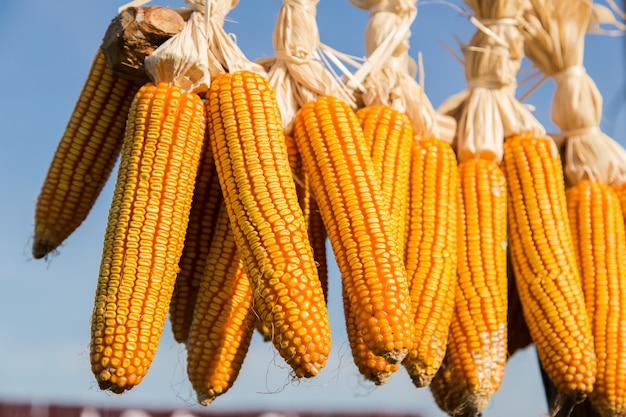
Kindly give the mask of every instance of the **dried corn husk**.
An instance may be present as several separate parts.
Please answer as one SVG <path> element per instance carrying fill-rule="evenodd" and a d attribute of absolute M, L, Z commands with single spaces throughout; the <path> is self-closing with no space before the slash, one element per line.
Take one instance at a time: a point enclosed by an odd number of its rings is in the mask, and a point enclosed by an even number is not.
<path fill-rule="evenodd" d="M 593 79 L 587 74 L 583 65 L 584 49 L 584 38 L 588 28 L 596 26 L 606 20 L 607 8 L 600 9 L 587 0 L 530 0 L 532 7 L 524 15 L 523 24 L 526 54 L 541 71 L 554 80 L 556 85 L 552 100 L 551 111 L 552 120 L 561 132 L 553 137 L 562 146 L 565 163 L 564 172 L 567 181 L 571 186 L 584 179 L 592 179 L 608 184 L 620 184 L 626 182 L 626 152 L 620 144 L 601 131 L 599 125 L 602 114 L 602 97 Z"/>
<path fill-rule="evenodd" d="M 146 71 L 154 81 L 172 82 L 181 86 L 184 90 L 202 93 L 208 90 L 212 77 L 225 72 L 230 72 L 242 69 L 247 69 L 258 73 L 265 74 L 263 68 L 247 59 L 235 42 L 225 31 L 223 27 L 224 20 L 228 12 L 237 4 L 237 0 L 186 0 L 189 15 L 183 30 L 164 43 L 145 59 Z M 184 9 L 181 14 L 186 15 Z"/>
<path fill-rule="evenodd" d="M 296 112 L 302 105 L 320 96 L 331 95 L 341 98 L 355 108 L 354 98 L 320 58 L 320 50 L 323 46 L 320 40 L 318 27 L 316 19 L 316 6 L 320 0 L 284 0 L 278 14 L 273 35 L 274 57 L 263 59 L 256 61 L 267 70 L 270 83 L 275 89 L 285 132 L 290 132 Z"/>
<path fill-rule="evenodd" d="M 416 0 L 349 0 L 355 6 L 368 11 L 370 15 L 365 32 L 365 47 L 367 58 L 354 74 L 352 82 L 357 81 L 364 87 L 357 94 L 362 106 L 384 104 L 407 114 L 412 122 L 415 136 L 434 136 L 451 143 L 456 129 L 455 119 L 436 112 L 423 90 L 423 71 L 420 71 L 420 81 L 416 80 L 417 64 L 408 54 L 409 48 L 410 28 L 417 14 Z"/>
<path fill-rule="evenodd" d="M 453 116 L 457 121 L 457 130 L 455 146 L 460 161 L 475 157 L 479 157 L 500 161 L 503 155 L 503 142 L 505 138 L 515 134 L 527 133 L 537 136 L 545 136 L 545 130 L 532 114 L 528 108 L 515 98 L 516 79 L 524 53 L 522 36 L 519 29 L 519 21 L 527 3 L 523 0 L 464 0 L 474 11 L 477 30 L 468 45 L 461 45 L 464 58 L 464 67 L 467 86 L 465 90 L 449 98 L 439 107 L 437 111 Z"/>
<path fill-rule="evenodd" d="M 194 12 L 186 22 L 182 30 L 164 43 L 145 59 L 145 65 L 146 71 L 155 82 L 169 82 L 179 86 L 185 91 L 201 93 L 209 89 L 210 80 L 207 56 L 205 52 L 207 48 L 206 37 L 206 30 L 202 13 Z"/>

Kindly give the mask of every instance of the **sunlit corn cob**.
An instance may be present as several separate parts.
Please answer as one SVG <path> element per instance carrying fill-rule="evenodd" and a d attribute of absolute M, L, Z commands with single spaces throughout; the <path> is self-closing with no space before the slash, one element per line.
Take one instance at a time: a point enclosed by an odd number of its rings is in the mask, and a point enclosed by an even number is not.
<path fill-rule="evenodd" d="M 392 228 L 400 248 L 404 247 L 405 227 L 408 203 L 408 177 L 405 173 L 409 170 L 410 158 L 410 149 L 413 133 L 412 127 L 407 116 L 401 112 L 385 105 L 361 107 L 356 113 L 357 119 L 363 131 L 363 135 L 369 150 L 376 176 L 380 182 L 385 204 L 384 210 L 391 214 Z M 357 326 L 356 313 L 351 304 L 344 285 L 342 285 L 342 296 L 347 334 L 354 362 L 362 376 L 378 385 L 384 385 L 391 374 L 397 371 L 399 367 L 396 363 L 389 363 L 384 357 L 375 354 L 368 349 Z"/>
<path fill-rule="evenodd" d="M 296 114 L 294 136 L 302 158 L 305 173 L 309 176 L 314 196 L 318 204 L 341 275 L 343 284 L 356 318 L 356 325 L 367 348 L 391 362 L 400 362 L 412 344 L 412 320 L 407 277 L 389 213 L 384 209 L 386 204 L 362 130 L 352 109 L 343 101 L 334 97 L 325 96 L 303 105 Z"/>
<path fill-rule="evenodd" d="M 568 216 L 560 157 L 549 139 L 525 136 L 515 136 L 505 140 L 503 168 L 507 181 L 509 203 L 508 210 L 510 255 L 524 315 L 542 365 L 547 374 L 564 395 L 577 395 L 591 392 L 595 380 L 596 364 L 591 329 L 585 305 L 580 275 L 577 269 Z"/>
<path fill-rule="evenodd" d="M 118 77 L 108 67 L 102 51 L 98 49 L 73 111 L 55 152 L 39 194 L 35 209 L 35 219 L 32 252 L 34 258 L 42 258 L 54 250 L 79 227 L 86 218 L 110 175 L 121 150 L 127 116 L 133 97 L 142 84 Z"/>
<path fill-rule="evenodd" d="M 592 404 L 603 417 L 616 416 L 626 416 L 626 308 L 626 235 L 624 231 L 624 222 L 619 199 L 612 188 L 597 181 L 583 180 L 566 191 L 569 218 L 577 261 L 580 270 L 587 311 L 591 320 L 597 363 L 597 375 L 593 390 L 589 395 Z"/>
<path fill-rule="evenodd" d="M 434 394 L 442 383 L 450 389 L 437 402 L 443 410 L 453 415 L 460 412 L 473 416 L 481 413 L 500 386 L 503 378 L 507 351 L 507 331 L 506 218 L 507 202 L 506 185 L 503 173 L 494 162 L 481 159 L 469 159 L 458 165 L 460 189 L 458 204 L 458 279 L 455 298 L 455 307 L 450 327 L 449 342 L 447 353 L 447 365 L 436 374 L 432 382 L 435 386 Z M 444 382 L 436 380 L 444 377 Z"/>
<path fill-rule="evenodd" d="M 207 96 L 206 104 L 209 117 L 209 134 L 220 182 L 234 234 L 254 295 L 254 308 L 264 326 L 271 331 L 272 340 L 281 357 L 292 367 L 298 377 L 315 376 L 325 364 L 330 350 L 330 329 L 324 296 L 307 233 L 303 213 L 299 205 L 294 181 L 288 160 L 287 151 L 275 94 L 265 77 L 248 71 L 237 71 L 214 78 Z"/>
<path fill-rule="evenodd" d="M 200 283 L 187 345 L 187 372 L 189 380 L 200 404 L 208 405 L 218 396 L 225 393 L 235 381 L 247 352 L 255 325 L 256 317 L 252 310 L 252 290 L 248 281 L 242 261 L 239 256 L 225 206 L 222 205 L 206 262 L 206 267 Z"/>
<path fill-rule="evenodd" d="M 410 200 L 408 218 L 408 234 L 405 261 L 410 283 L 410 290 L 414 319 L 414 344 L 403 363 L 416 386 L 420 387 L 428 385 L 439 368 L 444 357 L 447 347 L 449 330 L 453 312 L 457 277 L 457 225 L 459 214 L 457 207 L 459 184 L 456 155 L 450 145 L 438 139 L 430 137 L 413 140 L 410 174 Z"/>
<path fill-rule="evenodd" d="M 508 333 L 507 344 L 508 355 L 509 359 L 515 353 L 532 345 L 532 338 L 524 317 L 521 301 L 518 293 L 513 269 L 510 257 L 510 251 L 508 251 L 507 256 L 508 309 L 507 314 Z"/>
<path fill-rule="evenodd" d="M 220 207 L 223 200 L 214 160 L 209 142 L 206 138 L 199 166 L 184 245 L 179 264 L 180 269 L 177 276 L 169 312 L 169 317 L 174 338 L 177 342 L 182 343 L 186 342 L 193 314 L 193 310 L 198 289 L 204 270 Z"/>
<path fill-rule="evenodd" d="M 138 384 L 145 375 L 155 354 L 167 315 L 184 240 L 204 134 L 205 124 L 203 103 L 198 95 L 181 91 L 179 87 L 163 83 L 156 84 L 148 83 L 137 92 L 130 110 L 114 194 L 109 214 L 91 324 L 91 367 L 100 388 L 120 393 Z"/>
<path fill-rule="evenodd" d="M 406 174 L 410 171 L 413 130 L 411 122 L 406 114 L 386 105 L 365 106 L 356 112 L 357 117 L 362 128 L 365 139 L 369 146 L 373 165 L 381 184 L 382 193 L 386 202 L 386 209 L 391 215 L 392 224 L 396 232 L 396 238 L 403 257 L 404 255 L 407 217 L 409 201 L 407 197 L 409 188 L 409 176 Z"/>

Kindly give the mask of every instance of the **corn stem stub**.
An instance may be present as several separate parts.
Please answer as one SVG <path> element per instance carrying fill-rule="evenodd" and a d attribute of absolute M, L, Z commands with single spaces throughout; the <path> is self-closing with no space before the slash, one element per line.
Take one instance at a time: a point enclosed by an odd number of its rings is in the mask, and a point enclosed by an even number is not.
<path fill-rule="evenodd" d="M 454 415 L 461 411 L 470 415 L 480 414 L 484 410 L 493 394 L 499 389 L 503 378 L 507 351 L 507 328 L 506 217 L 507 202 L 506 185 L 503 173 L 495 162 L 482 159 L 467 159 L 458 166 L 460 190 L 458 197 L 458 278 L 455 296 L 455 307 L 450 328 L 447 362 L 434 377 L 431 385 L 435 386 L 434 395 L 440 385 L 449 387 L 437 402 L 443 410 Z"/>
<path fill-rule="evenodd" d="M 273 344 L 281 356 L 293 369 L 297 377 L 313 377 L 325 366 L 330 349 L 330 329 L 324 296 L 314 260 L 288 159 L 286 145 L 275 95 L 266 78 L 250 71 L 242 70 L 214 77 L 206 102 L 209 119 L 209 136 L 215 159 L 218 175 L 236 242 L 254 293 L 254 308 L 262 322 L 261 327 L 271 330 Z"/>
<path fill-rule="evenodd" d="M 457 229 L 458 215 L 457 198 L 459 183 L 456 155 L 450 145 L 433 137 L 412 140 L 407 244 L 405 258 L 407 273 L 410 280 L 410 292 L 415 324 L 414 343 L 403 364 L 417 387 L 428 385 L 442 363 L 447 348 L 450 324 L 452 319 L 457 278 Z"/>
<path fill-rule="evenodd" d="M 35 210 L 35 220 L 32 250 L 33 257 L 37 259 L 43 258 L 61 245 L 80 225 L 87 217 L 110 175 L 121 151 L 126 121 L 133 97 L 141 85 L 137 82 L 118 77 L 108 68 L 103 52 L 98 49 L 77 101 L 53 157 L 37 200 Z"/>
<path fill-rule="evenodd" d="M 179 87 L 166 83 L 148 83 L 137 92 L 130 110 L 114 194 L 109 214 L 91 324 L 91 340 L 90 353 L 92 370 L 101 389 L 121 393 L 140 383 L 150 366 L 159 343 L 169 307 L 183 244 L 204 135 L 205 123 L 203 102 L 197 94 L 182 92 Z"/>
<path fill-rule="evenodd" d="M 546 138 L 527 136 L 515 136 L 505 140 L 503 168 L 506 175 L 509 200 L 508 212 L 510 253 L 518 292 L 526 321 L 536 348 L 539 359 L 548 376 L 564 395 L 584 396 L 592 390 L 596 374 L 596 361 L 590 324 L 585 304 L 580 275 L 578 271 L 568 216 L 561 161 L 550 140 Z"/>
<path fill-rule="evenodd" d="M 187 372 L 191 385 L 195 389 L 199 404 L 208 405 L 217 397 L 228 391 L 235 381 L 248 350 L 255 325 L 256 317 L 252 310 L 252 290 L 248 281 L 242 261 L 239 256 L 225 206 L 222 204 L 207 258 L 205 270 L 200 282 L 187 345 Z"/>
<path fill-rule="evenodd" d="M 330 96 L 323 96 L 302 106 L 296 114 L 294 136 L 301 155 L 305 172 L 309 176 L 314 196 L 318 204 L 341 275 L 344 287 L 355 314 L 358 329 L 368 349 L 392 363 L 401 361 L 410 347 L 413 333 L 410 303 L 406 273 L 389 214 L 384 208 L 386 203 L 362 131 L 354 112 L 343 100 Z"/>
<path fill-rule="evenodd" d="M 580 269 L 587 310 L 591 319 L 597 363 L 597 374 L 594 386 L 589 398 L 594 408 L 603 416 L 626 416 L 626 355 L 623 350 L 626 345 L 626 320 L 624 306 L 626 302 L 626 237 L 619 199 L 611 187 L 594 180 L 583 180 L 566 190 L 566 196 L 570 223 L 578 267 Z"/>

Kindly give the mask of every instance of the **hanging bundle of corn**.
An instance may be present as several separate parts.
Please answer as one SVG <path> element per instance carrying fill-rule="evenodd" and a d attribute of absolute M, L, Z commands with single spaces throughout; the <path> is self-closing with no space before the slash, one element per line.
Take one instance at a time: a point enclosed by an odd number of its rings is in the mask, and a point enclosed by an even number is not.
<path fill-rule="evenodd" d="M 626 300 L 626 242 L 623 216 L 617 192 L 626 182 L 626 149 L 601 131 L 599 125 L 602 113 L 602 98 L 592 78 L 587 74 L 583 65 L 585 33 L 593 22 L 595 5 L 587 1 L 531 0 L 532 7 L 524 16 L 524 30 L 527 54 L 544 75 L 553 79 L 556 85 L 552 101 L 551 117 L 561 131 L 555 137 L 561 146 L 567 190 L 566 194 L 569 217 L 577 263 L 581 277 L 587 311 L 591 324 L 597 361 L 597 376 L 588 400 L 600 416 L 617 416 L 626 414 L 626 356 L 622 347 L 626 345 L 626 318 L 623 307 Z M 549 398 L 551 408 L 557 406 L 561 398 Z M 561 386 L 554 381 L 560 391 Z"/>
<path fill-rule="evenodd" d="M 330 331 L 324 295 L 306 228 L 306 222 L 298 201 L 298 196 L 289 162 L 285 133 L 276 95 L 263 67 L 248 60 L 242 54 L 227 62 L 228 73 L 215 77 L 206 98 L 206 107 L 208 115 L 208 134 L 226 207 L 237 247 L 253 292 L 253 305 L 260 322 L 259 328 L 264 329 L 280 354 L 293 369 L 297 377 L 309 377 L 317 375 L 326 362 L 330 349 Z"/>
<path fill-rule="evenodd" d="M 222 195 L 211 147 L 208 141 L 205 142 L 196 180 L 196 185 L 189 217 L 189 221 L 182 254 L 169 313 L 170 322 L 175 340 L 182 343 L 187 340 L 198 290 L 204 271 L 207 257 L 222 200 Z M 223 24 L 226 16 L 235 4 L 230 0 L 210 0 L 207 8 L 203 2 L 197 2 L 195 6 L 204 13 L 206 7 L 210 13 L 205 16 L 207 50 L 202 53 L 208 53 L 207 69 L 209 77 L 214 77 L 227 71 L 229 62 L 245 59 L 240 57 L 243 53 L 233 43 L 232 39 L 224 34 Z"/>
<path fill-rule="evenodd" d="M 256 61 L 267 70 L 270 84 L 275 90 L 285 133 L 291 137 L 290 160 L 298 192 L 300 204 L 304 213 L 308 232 L 318 270 L 320 280 L 325 294 L 328 287 L 326 247 L 326 233 L 317 203 L 313 197 L 309 180 L 302 167 L 301 158 L 292 137 L 295 114 L 301 106 L 322 96 L 332 95 L 340 98 L 353 107 L 353 98 L 321 59 L 323 54 L 316 17 L 316 9 L 319 0 L 306 0 L 302 1 L 284 1 L 280 6 L 274 28 L 272 40 L 274 49 L 274 56 Z"/>
<path fill-rule="evenodd" d="M 369 350 L 393 362 L 401 362 L 411 345 L 412 329 L 407 277 L 385 202 L 364 135 L 354 111 L 342 100 L 330 95 L 305 104 L 296 114 L 294 137 L 302 158 L 304 170 L 309 175 L 314 196 L 318 203 L 342 278 L 342 284 L 354 313 L 356 330 Z"/>
<path fill-rule="evenodd" d="M 379 285 L 386 279 L 397 279 L 392 274 L 399 273 L 403 276 L 403 268 L 399 268 L 389 276 L 360 283 L 360 273 L 377 267 L 377 261 L 368 257 L 369 250 L 364 250 L 363 265 L 348 266 L 345 250 L 362 239 L 376 239 L 359 227 L 360 220 L 346 228 L 337 229 L 336 221 L 348 212 L 358 217 L 368 214 L 361 212 L 368 204 L 358 207 L 352 205 L 353 189 L 360 186 L 352 182 L 365 170 L 367 179 L 376 182 L 375 190 L 380 188 L 369 169 L 369 154 L 357 155 L 341 155 L 343 150 L 334 155 L 331 169 L 347 167 L 350 175 L 355 174 L 354 178 L 334 178 L 335 173 L 325 172 L 326 177 L 322 179 L 320 163 L 324 163 L 330 144 L 340 137 L 345 139 L 346 149 L 355 141 L 360 147 L 363 137 L 361 127 L 352 123 L 357 119 L 352 110 L 355 106 L 353 98 L 320 59 L 322 53 L 331 50 L 320 43 L 315 18 L 315 8 L 318 0 L 300 2 L 283 2 L 274 33 L 275 58 L 263 62 L 268 69 L 270 81 L 277 90 L 286 131 L 291 132 L 296 114 L 294 137 L 302 162 L 302 185 L 307 193 L 314 193 L 308 200 L 316 204 L 308 212 L 312 214 L 319 213 L 327 231 L 341 271 L 344 294 L 358 290 L 344 306 L 347 317 L 347 327 L 351 334 L 364 335 L 377 350 L 396 362 L 403 355 L 405 331 L 397 332 L 385 321 L 378 323 L 367 323 L 365 313 L 362 319 L 354 318 L 369 300 L 375 309 L 384 306 L 382 311 L 375 314 L 383 320 L 386 311 L 403 318 L 403 310 L 383 302 L 377 304 L 380 288 L 388 288 L 388 297 L 393 298 L 396 291 L 402 296 L 405 288 L 389 281 L 384 285 Z M 348 126 L 333 122 L 324 127 L 324 132 L 319 132 L 318 118 L 342 120 L 347 117 Z M 369 182 L 365 188 L 358 191 L 363 193 L 364 201 L 369 201 L 372 191 Z M 332 194 L 335 199 L 330 208 L 328 197 L 322 193 Z M 385 234 L 379 241 L 387 245 Z M 355 282 L 363 288 L 354 288 Z M 353 162 L 345 165 L 346 158 Z M 336 184 L 337 179 L 344 183 Z"/>
<path fill-rule="evenodd" d="M 262 323 L 261 327 L 271 329 L 271 339 L 280 354 L 293 368 L 298 377 L 315 376 L 325 364 L 330 348 L 330 331 L 323 291 L 320 283 L 289 163 L 286 144 L 274 93 L 265 76 L 246 70 L 238 70 L 215 77 L 207 96 L 207 111 L 209 115 L 209 136 L 223 193 L 238 249 L 243 259 L 254 296 L 254 308 Z"/>
<path fill-rule="evenodd" d="M 126 120 L 132 100 L 142 83 L 119 77 L 108 67 L 102 50 L 98 48 L 85 82 L 54 155 L 42 186 L 35 208 L 35 218 L 32 254 L 37 259 L 44 257 L 54 250 L 77 229 L 86 218 L 110 175 L 121 151 Z"/>
<path fill-rule="evenodd" d="M 91 367 L 100 388 L 120 393 L 140 383 L 150 366 L 157 349 L 169 307 L 184 240 L 205 131 L 204 106 L 198 93 L 207 89 L 205 50 L 202 13 L 194 11 L 182 30 L 155 51 L 146 67 L 153 80 L 141 87 L 135 96 L 129 112 L 116 185 L 109 213 L 91 323 Z"/>
<path fill-rule="evenodd" d="M 445 101 L 438 110 L 457 119 L 456 153 L 459 159 L 460 199 L 457 296 L 445 371 L 435 376 L 444 379 L 433 386 L 438 404 L 451 414 L 475 414 L 480 412 L 499 388 L 503 377 L 507 351 L 507 238 L 517 286 L 524 313 L 541 359 L 563 374 L 554 377 L 566 381 L 571 373 L 589 376 L 573 390 L 589 391 L 594 371 L 571 360 L 571 366 L 560 366 L 558 352 L 572 358 L 584 357 L 593 362 L 589 327 L 585 311 L 568 227 L 560 160 L 543 128 L 515 97 L 516 79 L 523 55 L 523 38 L 517 26 L 526 2 L 519 0 L 480 1 L 466 0 L 475 14 L 474 22 L 478 29 L 468 44 L 463 46 L 467 89 Z M 569 330 L 563 341 L 562 326 Z M 451 391 L 441 391 L 441 387 L 448 387 Z"/>
<path fill-rule="evenodd" d="M 408 56 L 410 29 L 416 15 L 415 1 L 405 0 L 389 2 L 377 0 L 350 0 L 354 5 L 370 12 L 365 38 L 366 59 L 347 84 L 355 86 L 361 108 L 357 113 L 370 147 L 372 159 L 379 178 L 405 264 L 409 281 L 414 329 L 413 344 L 403 363 L 417 386 L 427 385 L 439 366 L 445 353 L 453 304 L 456 263 L 456 158 L 450 145 L 439 139 L 444 138 L 451 140 L 454 130 L 454 119 L 436 113 L 415 78 L 415 62 Z M 353 350 L 360 352 L 362 359 L 357 361 L 362 373 L 379 385 L 398 367 L 363 349 L 361 344 L 352 342 Z"/>

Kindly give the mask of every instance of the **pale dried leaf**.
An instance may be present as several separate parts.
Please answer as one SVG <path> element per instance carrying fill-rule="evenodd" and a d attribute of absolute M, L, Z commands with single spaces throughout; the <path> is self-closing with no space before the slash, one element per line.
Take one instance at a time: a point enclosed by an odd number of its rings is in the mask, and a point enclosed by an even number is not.
<path fill-rule="evenodd" d="M 619 34 L 623 35 L 626 28 L 626 24 L 618 20 L 613 9 L 600 4 L 593 4 L 591 16 L 587 31 L 592 33 L 605 34 Z M 626 15 L 623 11 L 619 11 L 622 19 L 626 19 Z M 617 4 L 612 3 L 613 8 L 617 8 Z M 606 28 L 608 27 L 613 27 L 613 31 Z"/>
<path fill-rule="evenodd" d="M 209 0 L 210 12 L 208 16 L 208 24 L 210 36 L 208 40 L 208 51 L 209 71 L 212 77 L 225 72 L 234 72 L 240 70 L 246 70 L 261 74 L 266 75 L 265 70 L 259 65 L 249 60 L 232 37 L 227 34 L 223 26 L 225 18 L 232 8 L 238 4 L 238 0 Z M 202 3 L 206 0 L 186 0 Z"/>
<path fill-rule="evenodd" d="M 145 69 L 149 76 L 156 82 L 167 82 L 180 86 L 183 91 L 187 91 L 200 93 L 208 90 L 210 83 L 210 75 L 208 69 L 208 61 L 206 52 L 208 47 L 207 38 L 207 29 L 204 23 L 203 13 L 193 12 L 181 31 L 166 41 L 145 59 Z"/>

